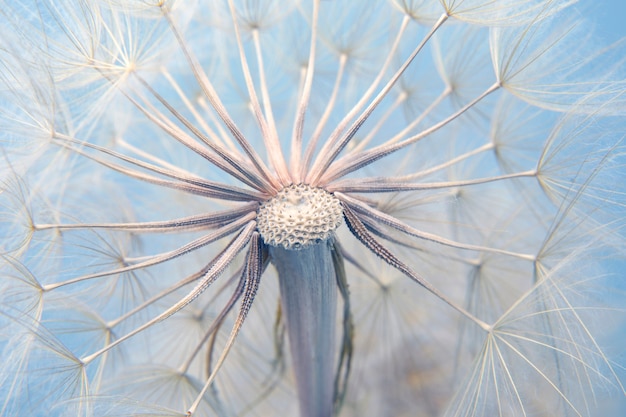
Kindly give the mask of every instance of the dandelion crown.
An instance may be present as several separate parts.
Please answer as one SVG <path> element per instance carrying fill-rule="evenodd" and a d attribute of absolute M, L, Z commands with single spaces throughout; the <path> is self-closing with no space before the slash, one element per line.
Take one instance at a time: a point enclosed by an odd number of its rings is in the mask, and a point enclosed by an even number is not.
<path fill-rule="evenodd" d="M 626 112 L 623 41 L 607 48 L 593 41 L 578 5 L 569 0 L 209 0 L 0 0 L 0 414 L 10 416 L 234 416 L 366 417 L 413 415 L 456 417 L 501 416 L 602 416 L 626 407 L 623 350 L 625 244 L 624 119 Z"/>
<path fill-rule="evenodd" d="M 260 206 L 257 218 L 257 228 L 265 243 L 274 246 L 281 246 L 287 249 L 296 250 L 328 240 L 342 222 L 342 213 L 340 201 L 324 190 L 310 187 L 306 185 L 287 186 L 275 196 Z"/>

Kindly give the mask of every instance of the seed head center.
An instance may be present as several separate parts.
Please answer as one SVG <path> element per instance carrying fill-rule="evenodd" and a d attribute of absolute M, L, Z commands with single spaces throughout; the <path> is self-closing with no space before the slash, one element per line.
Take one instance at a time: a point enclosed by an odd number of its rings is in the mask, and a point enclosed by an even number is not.
<path fill-rule="evenodd" d="M 286 249 L 297 250 L 322 242 L 330 238 L 342 222 L 342 209 L 339 200 L 331 194 L 320 188 L 314 188 L 304 184 L 287 186 L 259 207 L 257 218 L 257 228 L 265 243 L 274 246 L 281 246 Z"/>

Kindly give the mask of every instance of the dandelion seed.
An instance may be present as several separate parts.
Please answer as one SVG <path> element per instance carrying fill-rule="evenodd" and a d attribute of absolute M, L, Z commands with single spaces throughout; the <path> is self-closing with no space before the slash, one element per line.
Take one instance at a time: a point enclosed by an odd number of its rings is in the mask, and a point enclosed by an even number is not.
<path fill-rule="evenodd" d="M 183 2 L 179 1 L 64 0 L 2 3 L 0 53 L 0 123 L 2 127 L 0 336 L 4 366 L 0 374 L 2 415 L 149 415 L 172 416 L 299 415 L 303 417 L 404 415 L 497 416 L 555 415 L 592 416 L 623 409 L 626 400 L 619 335 L 623 328 L 624 289 L 619 280 L 624 260 L 623 145 L 624 85 L 620 43 L 600 50 L 578 30 L 572 2 L 479 0 L 330 2 L 320 0 Z"/>

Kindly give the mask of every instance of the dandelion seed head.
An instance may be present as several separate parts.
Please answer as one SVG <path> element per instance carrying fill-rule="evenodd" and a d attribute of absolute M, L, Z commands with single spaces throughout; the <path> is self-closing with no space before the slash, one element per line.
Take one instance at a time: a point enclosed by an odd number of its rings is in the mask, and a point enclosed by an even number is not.
<path fill-rule="evenodd" d="M 106 415 L 215 416 L 381 416 L 605 416 L 597 406 L 611 395 L 620 408 L 626 403 L 623 350 L 617 342 L 624 318 L 623 266 L 626 231 L 624 167 L 624 44 L 599 48 L 569 0 L 375 0 L 360 1 L 285 0 L 0 0 L 0 319 L 0 408 L 0 414 L 99 417 Z"/>
<path fill-rule="evenodd" d="M 342 210 L 339 200 L 324 190 L 303 184 L 287 186 L 275 196 L 260 206 L 257 219 L 257 227 L 266 244 L 274 246 L 281 246 L 286 249 L 293 250 L 303 249 L 311 245 L 323 242 L 332 237 L 336 229 L 342 224 Z"/>

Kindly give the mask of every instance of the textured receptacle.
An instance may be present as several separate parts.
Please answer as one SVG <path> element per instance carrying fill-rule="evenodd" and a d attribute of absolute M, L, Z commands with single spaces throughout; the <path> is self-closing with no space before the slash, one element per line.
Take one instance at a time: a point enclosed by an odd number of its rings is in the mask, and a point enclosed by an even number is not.
<path fill-rule="evenodd" d="M 261 205 L 257 218 L 257 227 L 266 244 L 273 246 L 280 246 L 289 250 L 298 250 L 325 241 L 331 237 L 342 221 L 342 210 L 340 202 L 331 194 L 320 188 L 314 188 L 304 184 L 287 186 L 274 197 Z"/>

